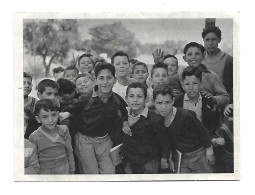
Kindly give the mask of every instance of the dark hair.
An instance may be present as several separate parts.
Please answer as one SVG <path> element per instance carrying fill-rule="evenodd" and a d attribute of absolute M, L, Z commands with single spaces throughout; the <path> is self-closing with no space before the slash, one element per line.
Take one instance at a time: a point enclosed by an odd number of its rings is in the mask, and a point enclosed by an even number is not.
<path fill-rule="evenodd" d="M 221 39 L 221 29 L 220 31 L 219 27 L 215 26 L 211 26 L 204 28 L 202 34 L 202 38 L 204 39 L 207 34 L 213 32 L 211 33 L 215 33 L 216 36 L 220 39 Z"/>
<path fill-rule="evenodd" d="M 69 70 L 76 70 L 77 74 L 79 74 L 79 70 L 74 66 L 69 66 L 65 68 L 64 73 L 64 77 L 66 75 L 66 71 Z"/>
<path fill-rule="evenodd" d="M 99 64 L 95 67 L 94 72 L 97 79 L 98 76 L 100 71 L 104 69 L 106 69 L 110 71 L 114 78 L 115 78 L 115 68 L 112 64 L 108 63 L 101 63 Z"/>
<path fill-rule="evenodd" d="M 186 45 L 184 48 L 184 54 L 186 54 L 188 49 L 192 47 L 197 47 L 199 49 L 201 49 L 199 50 L 203 53 L 201 54 L 204 54 L 205 50 L 203 46 L 202 45 L 197 43 L 198 42 L 191 42 L 187 44 Z"/>
<path fill-rule="evenodd" d="M 129 62 L 130 63 L 134 64 L 140 62 L 136 59 L 130 59 Z"/>
<path fill-rule="evenodd" d="M 200 81 L 201 83 L 202 81 L 202 72 L 201 68 L 194 66 L 191 66 L 193 65 L 187 67 L 183 70 L 182 75 L 182 80 L 184 80 L 186 76 L 193 76 L 193 75 L 197 77 Z"/>
<path fill-rule="evenodd" d="M 50 79 L 45 79 L 43 80 L 39 83 L 37 87 L 37 91 L 42 94 L 45 90 L 45 87 L 49 87 L 59 90 L 59 86 L 58 83 Z"/>
<path fill-rule="evenodd" d="M 145 63 L 141 62 L 138 62 L 134 64 L 132 68 L 132 73 L 134 73 L 134 71 L 135 67 L 140 65 L 144 67 L 148 73 L 148 67 Z"/>
<path fill-rule="evenodd" d="M 93 81 L 94 81 L 94 77 L 90 74 L 85 72 L 86 73 L 79 74 L 75 79 L 74 83 L 76 84 L 77 79 L 78 79 L 82 77 L 87 77 Z"/>
<path fill-rule="evenodd" d="M 80 67 L 80 61 L 83 57 L 87 57 L 91 59 L 93 66 L 93 68 L 95 64 L 92 58 L 92 55 L 90 54 L 85 53 L 81 55 L 78 60 L 78 64 Z"/>
<path fill-rule="evenodd" d="M 97 57 L 96 59 L 95 57 L 95 61 L 94 64 L 96 65 L 98 63 L 106 62 L 106 60 L 105 59 L 101 57 Z"/>
<path fill-rule="evenodd" d="M 127 53 L 123 51 L 119 51 L 114 54 L 113 55 L 111 58 L 111 64 L 115 63 L 114 62 L 114 58 L 118 56 L 126 56 L 129 64 L 129 57 Z"/>
<path fill-rule="evenodd" d="M 174 94 L 173 89 L 170 85 L 163 84 L 161 85 L 156 86 L 153 90 L 153 99 L 155 100 L 157 95 L 160 94 L 165 96 L 166 95 L 170 95 L 172 99 L 174 98 Z"/>
<path fill-rule="evenodd" d="M 168 54 L 163 57 L 163 61 L 168 58 L 173 58 L 177 60 L 177 65 L 178 67 L 178 59 L 176 57 L 176 56 L 169 54 Z"/>
<path fill-rule="evenodd" d="M 71 93 L 75 92 L 75 85 L 69 80 L 62 78 L 60 78 L 57 82 L 59 86 L 59 90 L 58 92 L 60 96 L 64 94 L 73 94 Z"/>
<path fill-rule="evenodd" d="M 162 62 L 159 62 L 157 63 L 152 66 L 151 73 L 151 79 L 153 77 L 154 71 L 156 68 L 162 68 L 166 70 L 166 71 L 168 75 L 168 69 L 167 64 L 166 64 Z"/>
<path fill-rule="evenodd" d="M 53 74 L 61 72 L 65 71 L 64 70 L 62 67 L 58 67 L 53 69 Z"/>
<path fill-rule="evenodd" d="M 147 96 L 147 88 L 145 84 L 137 82 L 133 82 L 135 83 L 131 83 L 130 86 L 129 84 L 126 90 L 126 96 L 128 96 L 128 93 L 131 88 L 141 88 L 143 91 L 145 99 Z"/>
<path fill-rule="evenodd" d="M 35 109 L 34 114 L 38 116 L 39 113 L 41 109 L 45 110 L 46 111 L 59 111 L 59 108 L 56 103 L 51 100 L 47 99 L 42 99 L 44 100 L 39 100 L 35 105 Z"/>
<path fill-rule="evenodd" d="M 25 72 L 23 72 L 23 79 L 25 77 L 26 78 L 30 78 L 32 82 L 32 77 L 29 73 Z"/>
<path fill-rule="evenodd" d="M 28 116 L 28 120 L 33 116 L 33 112 L 28 108 L 24 108 L 24 113 Z"/>

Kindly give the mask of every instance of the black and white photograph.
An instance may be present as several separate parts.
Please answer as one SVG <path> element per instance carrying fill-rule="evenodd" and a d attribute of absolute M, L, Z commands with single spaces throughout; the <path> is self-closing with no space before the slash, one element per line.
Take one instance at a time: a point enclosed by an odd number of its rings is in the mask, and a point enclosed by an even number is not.
<path fill-rule="evenodd" d="M 120 14 L 94 13 L 69 14 L 65 13 L 15 13 L 14 18 L 15 27 L 14 34 L 14 67 L 18 67 L 14 73 L 14 94 L 19 101 L 14 102 L 14 127 L 14 181 L 149 181 L 240 180 L 240 175 L 239 84 L 239 12 L 201 13 L 124 13 Z"/>

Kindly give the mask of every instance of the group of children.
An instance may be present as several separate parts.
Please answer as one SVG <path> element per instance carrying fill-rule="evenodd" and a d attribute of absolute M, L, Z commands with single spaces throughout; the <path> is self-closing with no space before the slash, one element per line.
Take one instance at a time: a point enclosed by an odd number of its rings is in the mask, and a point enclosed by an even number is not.
<path fill-rule="evenodd" d="M 103 61 L 95 63 L 91 55 L 85 54 L 79 57 L 77 67 L 69 66 L 61 73 L 55 77 L 56 81 L 48 79 L 42 80 L 37 87 L 39 101 L 28 96 L 32 89 L 32 77 L 24 72 L 25 130 L 25 174 L 52 174 L 118 174 L 122 173 L 131 174 L 184 173 L 205 173 L 234 172 L 233 143 L 233 117 L 232 112 L 233 104 L 229 105 L 230 98 L 224 86 L 217 75 L 202 64 L 205 51 L 202 45 L 192 42 L 184 47 L 184 59 L 189 66 L 178 74 L 178 59 L 173 55 L 162 55 L 162 52 L 157 50 L 153 55 L 155 63 L 152 67 L 149 79 L 148 67 L 145 63 L 137 61 L 131 66 L 128 54 L 122 51 L 116 52 L 111 59 L 111 63 Z M 110 150 L 122 143 L 121 153 L 123 161 L 119 164 L 114 165 Z M 56 74 L 60 72 L 55 70 Z"/>

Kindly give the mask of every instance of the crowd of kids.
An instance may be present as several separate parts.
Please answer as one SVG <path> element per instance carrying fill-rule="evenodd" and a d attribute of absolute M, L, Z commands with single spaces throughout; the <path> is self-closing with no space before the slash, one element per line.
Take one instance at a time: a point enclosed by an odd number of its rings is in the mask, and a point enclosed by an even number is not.
<path fill-rule="evenodd" d="M 179 173 L 234 173 L 233 99 L 233 58 L 218 48 L 222 33 L 218 27 L 208 27 L 203 30 L 202 36 L 206 48 L 195 42 L 190 42 L 185 46 L 183 59 L 188 65 L 183 71 L 179 71 L 178 60 L 175 56 L 170 54 L 164 55 L 164 51 L 158 49 L 153 53 L 154 63 L 150 72 L 146 63 L 131 58 L 123 51 L 117 51 L 111 58 L 111 64 L 102 58 L 94 59 L 92 55 L 86 53 L 78 57 L 77 64 L 73 63 L 64 69 L 60 67 L 53 69 L 54 80 L 44 79 L 37 86 L 37 99 L 29 96 L 32 90 L 32 77 L 25 71 L 23 75 L 24 95 L 24 141 L 25 174 L 148 174 Z M 117 155 L 121 160 L 116 164 L 112 152 L 117 148 L 121 150 Z"/>

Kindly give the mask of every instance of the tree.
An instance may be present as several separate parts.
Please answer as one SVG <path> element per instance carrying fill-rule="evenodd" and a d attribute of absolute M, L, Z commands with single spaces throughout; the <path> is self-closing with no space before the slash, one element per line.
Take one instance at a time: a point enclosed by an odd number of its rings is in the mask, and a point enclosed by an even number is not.
<path fill-rule="evenodd" d="M 131 58 L 136 57 L 136 50 L 137 42 L 135 39 L 135 35 L 124 27 L 123 26 L 121 22 L 117 22 L 119 23 L 100 25 L 102 26 L 97 26 L 89 29 L 89 33 L 92 37 L 91 42 L 91 49 L 95 50 L 98 53 L 106 53 L 110 56 L 111 56 L 117 51 L 122 50 L 128 53 L 130 57 Z"/>
<path fill-rule="evenodd" d="M 38 55 L 42 57 L 43 65 L 45 72 L 45 76 L 48 76 L 51 65 L 54 61 L 60 62 L 61 63 L 65 58 L 70 48 L 74 47 L 78 39 L 78 35 L 77 22 L 76 20 L 57 20 L 49 19 L 47 20 L 25 20 L 23 27 L 23 36 L 24 46 L 27 52 L 34 56 Z"/>

